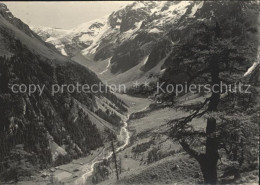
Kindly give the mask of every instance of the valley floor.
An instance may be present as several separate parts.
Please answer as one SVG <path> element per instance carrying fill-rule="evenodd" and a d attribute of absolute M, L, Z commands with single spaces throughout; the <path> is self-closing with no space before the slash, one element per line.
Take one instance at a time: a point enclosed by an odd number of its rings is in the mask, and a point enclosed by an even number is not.
<path fill-rule="evenodd" d="M 196 161 L 188 156 L 185 152 L 182 151 L 181 146 L 177 143 L 172 141 L 167 135 L 169 128 L 168 121 L 174 118 L 182 117 L 187 113 L 167 107 L 154 108 L 149 108 L 141 114 L 136 114 L 129 122 L 129 130 L 131 133 L 131 142 L 126 149 L 118 154 L 117 158 L 121 159 L 121 169 L 120 180 L 116 181 L 116 176 L 114 172 L 104 181 L 100 183 L 101 185 L 116 184 L 193 184 L 202 182 L 202 176 L 198 165 Z M 200 120 L 202 124 L 204 122 Z"/>
<path fill-rule="evenodd" d="M 100 178 L 98 184 L 103 185 L 129 185 L 135 184 L 146 185 L 181 184 L 203 184 L 203 177 L 199 166 L 196 160 L 192 158 L 185 152 L 179 144 L 168 137 L 168 132 L 170 128 L 167 121 L 182 117 L 190 113 L 178 109 L 174 109 L 160 104 L 154 104 L 142 111 L 132 114 L 128 123 L 128 129 L 131 134 L 131 141 L 123 151 L 117 154 L 117 160 L 120 161 L 119 166 L 119 180 L 117 180 L 115 170 L 111 170 L 108 176 Z M 258 180 L 258 171 L 244 172 L 241 173 L 241 178 L 235 180 L 233 175 L 223 178 L 223 164 L 219 164 L 218 174 L 220 182 L 224 184 L 230 183 L 241 184 L 257 184 Z M 192 96 L 184 97 L 178 101 L 181 104 L 187 104 L 196 101 L 202 101 L 201 97 L 196 95 Z M 202 118 L 196 119 L 191 122 L 195 129 L 205 129 L 205 125 L 206 121 Z M 94 177 L 100 177 L 100 171 L 96 169 L 96 174 L 89 178 L 87 184 L 93 184 Z M 114 169 L 114 164 L 112 161 L 109 165 L 109 169 Z"/>
<path fill-rule="evenodd" d="M 76 181 L 80 181 L 85 179 L 81 179 L 82 175 L 91 169 L 91 165 L 94 161 L 98 161 L 102 159 L 106 156 L 109 151 L 107 149 L 110 145 L 110 143 L 105 143 L 105 146 L 91 152 L 91 155 L 90 155 L 86 157 L 77 159 L 67 164 L 62 165 L 54 168 L 38 172 L 36 176 L 32 176 L 30 179 L 18 182 L 19 183 L 13 183 L 11 182 L 6 184 L 30 185 L 45 185 L 50 183 L 50 185 L 53 180 L 54 184 L 63 184 L 61 183 L 70 184 L 75 184 Z M 135 112 L 140 111 L 141 111 L 147 108 L 151 102 L 150 100 L 143 98 L 137 98 L 122 94 L 117 94 L 117 96 L 123 100 L 128 106 L 129 107 L 128 112 L 129 115 Z M 53 173 L 53 178 L 52 176 Z"/>
<path fill-rule="evenodd" d="M 68 164 L 62 165 L 55 169 L 54 176 L 59 182 L 53 184 L 58 184 L 63 183 L 67 185 L 73 184 L 74 185 L 76 181 L 80 182 L 88 180 L 86 184 L 93 184 L 94 178 L 97 183 L 102 185 L 129 184 L 150 184 L 154 185 L 171 184 L 198 184 L 203 182 L 203 180 L 198 163 L 183 151 L 181 146 L 168 137 L 167 134 L 170 128 L 167 122 L 172 119 L 184 116 L 189 113 L 158 104 L 150 105 L 154 102 L 148 99 L 131 97 L 126 95 L 118 94 L 117 96 L 126 102 L 129 108 L 130 119 L 127 121 L 130 134 L 130 141 L 124 150 L 117 153 L 117 160 L 120 161 L 119 170 L 120 168 L 119 180 L 116 180 L 116 176 L 114 168 L 114 164 L 111 159 L 106 167 L 110 173 L 103 176 L 97 166 L 92 175 L 85 179 L 81 178 L 85 171 L 89 169 L 92 161 L 104 158 L 106 151 L 106 147 L 108 148 L 110 143 L 107 143 L 104 148 L 100 148 L 87 157 L 75 160 Z M 232 181 L 233 176 L 230 176 L 231 183 L 240 183 L 249 182 L 251 185 L 258 181 L 258 172 L 254 171 L 249 173 L 242 173 L 241 178 L 236 181 Z M 41 172 L 38 177 L 34 177 L 32 181 L 26 181 L 17 183 L 21 185 L 45 185 L 51 182 L 51 177 L 40 177 Z M 205 128 L 205 122 L 202 118 L 193 121 L 192 123 L 197 129 L 201 129 Z M 200 101 L 200 97 L 192 97 L 191 100 L 185 98 L 185 103 L 196 100 Z M 45 173 L 51 173 L 48 169 Z M 221 170 L 218 175 L 222 175 Z M 81 183 L 76 184 L 81 185 Z"/>

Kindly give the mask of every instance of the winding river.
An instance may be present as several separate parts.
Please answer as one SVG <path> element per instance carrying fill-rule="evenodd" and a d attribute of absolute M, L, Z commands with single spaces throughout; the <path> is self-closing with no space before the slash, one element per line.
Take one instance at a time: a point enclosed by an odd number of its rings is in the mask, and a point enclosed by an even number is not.
<path fill-rule="evenodd" d="M 101 162 L 105 159 L 109 160 L 112 156 L 113 152 L 111 150 L 111 152 L 107 154 L 104 158 L 100 159 L 97 158 L 95 159 L 90 163 L 85 165 L 84 167 L 85 168 L 81 170 L 84 171 L 84 174 L 79 178 L 75 181 L 74 185 L 86 185 L 87 179 L 90 175 L 91 176 L 94 170 L 95 165 Z M 124 142 L 124 144 L 117 148 L 116 151 L 117 152 L 121 151 L 122 150 L 129 144 L 130 138 L 130 134 L 128 130 L 127 129 L 128 124 L 127 121 L 129 121 L 129 118 L 131 114 L 127 114 L 129 115 L 125 116 L 123 122 L 124 122 L 124 126 L 121 128 L 120 132 L 120 136 L 121 138 Z M 136 112 L 140 112 L 145 110 L 149 107 L 149 103 L 148 106 L 145 107 L 138 111 Z"/>
<path fill-rule="evenodd" d="M 84 166 L 86 167 L 82 170 L 85 172 L 80 178 L 76 180 L 74 184 L 77 185 L 85 185 L 88 177 L 91 176 L 94 170 L 94 166 L 99 163 L 103 161 L 105 159 L 109 160 L 112 156 L 113 152 L 111 152 L 108 154 L 102 159 L 95 159 L 89 164 Z M 124 144 L 117 148 L 116 151 L 117 152 L 124 149 L 129 143 L 130 138 L 130 134 L 128 130 L 127 129 L 128 124 L 127 122 L 129 118 L 130 115 L 127 115 L 124 119 L 124 125 L 121 129 L 120 132 L 120 136 L 124 142 Z"/>

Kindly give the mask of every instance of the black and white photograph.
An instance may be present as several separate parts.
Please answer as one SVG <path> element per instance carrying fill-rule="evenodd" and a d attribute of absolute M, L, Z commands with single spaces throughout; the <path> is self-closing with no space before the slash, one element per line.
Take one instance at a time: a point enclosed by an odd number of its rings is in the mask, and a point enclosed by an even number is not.
<path fill-rule="evenodd" d="M 259 0 L 249 1 L 228 0 L 202 1 L 186 1 L 175 0 L 171 1 L 0 1 L 0 185 L 198 185 L 213 185 L 259 185 L 259 137 L 260 115 L 260 6 Z"/>

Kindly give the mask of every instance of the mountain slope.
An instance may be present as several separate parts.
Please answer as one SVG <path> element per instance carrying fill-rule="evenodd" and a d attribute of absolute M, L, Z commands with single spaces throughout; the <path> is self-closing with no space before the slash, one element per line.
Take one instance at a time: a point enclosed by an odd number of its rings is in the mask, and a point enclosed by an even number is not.
<path fill-rule="evenodd" d="M 102 30 L 101 34 L 91 40 L 91 45 L 84 49 L 78 48 L 79 53 L 71 56 L 76 61 L 93 69 L 102 79 L 107 80 L 111 83 L 125 83 L 130 86 L 133 81 L 138 80 L 142 82 L 147 80 L 163 82 L 174 84 L 183 84 L 190 82 L 195 85 L 211 84 L 211 77 L 214 70 L 209 65 L 218 63 L 220 80 L 229 84 L 235 84 L 241 81 L 246 84 L 252 84 L 252 90 L 259 89 L 259 59 L 257 55 L 259 42 L 256 37 L 258 33 L 257 24 L 259 10 L 253 3 L 241 2 L 184 2 L 135 2 L 111 14 Z M 129 125 L 129 129 L 133 134 L 131 142 L 118 156 L 125 156 L 120 159 L 120 181 L 116 181 L 113 160 L 104 161 L 95 166 L 92 178 L 87 178 L 90 184 L 104 180 L 103 184 L 166 183 L 201 183 L 202 174 L 198 173 L 199 168 L 193 160 L 185 156 L 179 145 L 179 138 L 174 133 L 169 139 L 169 133 L 177 122 L 170 124 L 169 120 L 188 115 L 192 118 L 187 126 L 192 131 L 183 135 L 183 138 L 193 136 L 197 130 L 202 139 L 198 138 L 198 149 L 196 140 L 191 137 L 192 145 L 201 154 L 205 153 L 204 141 L 209 136 L 203 132 L 207 130 L 204 119 L 218 117 L 218 125 L 223 122 L 226 132 L 219 139 L 232 140 L 234 131 L 238 133 L 237 129 L 233 129 L 233 125 L 237 126 L 241 123 L 241 132 L 246 132 L 242 137 L 249 142 L 234 143 L 241 148 L 225 155 L 225 151 L 221 149 L 219 157 L 224 159 L 218 166 L 220 179 L 219 183 L 227 184 L 235 174 L 227 174 L 229 179 L 225 179 L 225 171 L 227 166 L 237 167 L 234 157 L 239 152 L 243 161 L 238 168 L 243 172 L 250 170 L 255 173 L 257 166 L 257 145 L 253 140 L 257 140 L 258 109 L 259 109 L 257 92 L 249 95 L 242 93 L 222 93 L 217 115 L 205 114 L 198 115 L 197 119 L 193 118 L 194 114 L 201 112 L 207 112 L 208 108 L 202 109 L 201 105 L 206 105 L 208 97 L 203 91 L 194 95 L 189 93 L 175 97 L 174 92 L 172 94 L 162 93 L 162 97 L 157 95 L 158 103 L 152 104 L 147 110 L 131 115 L 132 120 Z M 251 180 L 233 179 L 239 183 L 258 181 L 254 176 Z M 229 120 L 224 123 L 222 115 Z M 169 104 L 177 109 L 168 108 Z M 166 105 L 159 102 L 168 101 Z M 143 93 L 142 89 L 137 94 Z M 169 166 L 169 161 L 174 161 Z M 231 132 L 231 138 L 227 137 Z"/>
<path fill-rule="evenodd" d="M 87 48 L 88 47 L 93 43 L 95 39 L 98 39 L 99 35 L 103 35 L 103 30 L 105 25 L 106 17 L 103 18 L 98 20 L 97 20 L 85 23 L 82 24 L 74 28 L 69 30 L 65 30 L 56 28 L 40 27 L 31 27 L 32 30 L 36 33 L 45 41 L 54 45 L 61 53 L 62 54 L 66 56 L 73 56 L 75 55 L 83 49 Z"/>
<path fill-rule="evenodd" d="M 121 125 L 121 121 L 120 117 L 126 110 L 125 104 L 114 95 L 108 91 L 83 93 L 75 91 L 71 92 L 66 88 L 53 96 L 53 85 L 76 85 L 77 83 L 91 85 L 102 83 L 93 72 L 62 55 L 51 45 L 42 41 L 28 26 L 11 14 L 5 5 L 0 3 L 0 40 L 1 44 L 0 55 L 0 133 L 1 133 L 0 140 L 1 145 L 0 156 L 0 170 L 1 180 L 18 180 L 25 176 L 29 176 L 37 170 L 48 167 L 52 165 L 61 164 L 76 158 L 90 154 L 90 151 L 104 145 L 109 133 L 117 134 Z M 23 84 L 27 87 L 31 84 L 45 87 L 41 94 L 37 91 L 31 94 L 27 91 L 26 92 L 14 93 L 10 87 L 15 84 L 19 85 Z M 115 121 L 110 121 L 112 116 Z"/>
<path fill-rule="evenodd" d="M 21 20 L 16 18 L 12 14 L 8 9 L 5 4 L 0 4 L 0 17 L 1 35 L 6 34 L 10 35 L 10 37 L 14 37 L 22 42 L 31 51 L 36 54 L 39 54 L 49 59 L 56 59 L 60 61 L 64 61 L 68 59 L 62 56 L 57 54 L 57 50 L 51 45 L 42 41 L 40 37 L 32 31 L 31 30 L 28 25 L 24 24 Z M 4 37 L 1 37 L 1 49 L 1 55 L 6 52 L 8 52 L 10 56 L 11 54 L 16 51 L 11 51 L 11 45 L 10 40 Z"/>
<path fill-rule="evenodd" d="M 70 34 L 61 34 L 55 39 L 61 41 L 74 34 L 71 38 L 71 42 L 74 42 L 74 45 L 78 43 L 78 39 L 76 42 L 76 35 L 80 35 L 86 33 L 90 30 L 89 28 L 97 24 L 101 25 L 101 31 L 93 39 L 92 37 L 87 47 L 78 47 L 78 50 L 71 57 L 78 62 L 89 67 L 98 74 L 102 79 L 106 79 L 110 82 L 118 82 L 112 79 L 117 76 L 117 74 L 125 72 L 137 65 L 140 64 L 136 71 L 139 74 L 133 74 L 132 80 L 138 79 L 147 73 L 141 70 L 143 65 L 140 63 L 145 63 L 147 58 L 159 39 L 163 37 L 168 29 L 175 24 L 184 16 L 192 17 L 196 12 L 202 6 L 203 2 L 135 2 L 114 12 L 107 17 L 103 18 L 102 21 L 98 20 L 91 22 L 85 24 L 91 26 L 81 30 L 77 28 L 69 30 Z M 59 42 L 55 43 L 46 38 L 45 41 L 55 44 L 59 48 Z M 45 35 L 54 35 L 47 31 L 46 30 Z M 39 29 L 34 29 L 35 33 L 39 33 Z M 127 79 L 129 75 L 124 75 Z M 192 12 L 188 10 L 192 8 Z M 83 58 L 79 56 L 83 54 Z M 42 36 L 43 38 L 47 36 Z M 64 46 L 66 49 L 66 44 Z"/>
<path fill-rule="evenodd" d="M 230 8 L 230 12 L 235 11 L 247 13 L 244 7 L 240 10 L 234 6 L 242 7 L 239 4 L 225 2 L 183 1 L 164 1 L 150 2 L 144 1 L 142 2 L 134 2 L 112 13 L 107 18 L 86 23 L 87 26 L 83 29 L 76 28 L 68 31 L 69 33 L 59 35 L 55 37 L 55 42 L 48 40 L 44 41 L 52 43 L 58 48 L 60 47 L 60 42 L 64 42 L 61 48 L 70 48 L 73 44 L 73 53 L 69 52 L 69 56 L 74 60 L 83 65 L 87 66 L 97 74 L 103 80 L 114 84 L 125 83 L 129 88 L 136 79 L 141 82 L 148 81 L 157 81 L 158 77 L 163 75 L 166 69 L 170 67 L 173 49 L 181 42 L 186 42 L 196 31 L 199 27 L 209 29 L 224 17 L 225 13 L 226 7 Z M 95 26 L 96 24 L 100 25 L 100 31 L 93 37 L 88 36 L 91 27 Z M 81 45 L 76 35 L 81 35 L 86 36 L 89 40 Z M 248 21 L 244 23 L 250 25 L 252 30 L 248 29 L 248 34 L 255 35 L 253 23 Z M 220 22 L 220 26 L 223 31 L 229 31 L 229 27 L 224 28 Z M 67 44 L 62 40 L 69 38 L 71 43 Z M 50 32 L 46 31 L 44 35 L 54 35 Z M 238 18 L 237 14 L 233 14 L 234 19 Z M 39 30 L 34 29 L 37 34 Z M 247 69 L 248 67 L 253 64 L 248 64 Z"/>

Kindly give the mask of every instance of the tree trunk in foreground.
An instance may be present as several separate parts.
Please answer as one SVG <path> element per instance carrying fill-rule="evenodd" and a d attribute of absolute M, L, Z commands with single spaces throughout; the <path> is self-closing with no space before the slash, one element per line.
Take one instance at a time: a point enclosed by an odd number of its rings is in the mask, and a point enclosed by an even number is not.
<path fill-rule="evenodd" d="M 219 156 L 218 155 L 218 150 L 216 134 L 216 119 L 214 118 L 208 118 L 207 120 L 206 133 L 207 137 L 206 142 L 206 150 L 205 159 L 200 159 L 204 162 L 201 162 L 201 166 L 205 183 L 208 184 L 216 184 L 217 182 L 217 164 Z M 208 110 L 210 113 L 215 112 L 217 111 L 218 103 L 219 105 L 220 95 L 220 81 L 219 74 L 218 61 L 214 60 L 210 62 L 210 66 L 212 82 L 212 95 L 210 99 Z"/>

